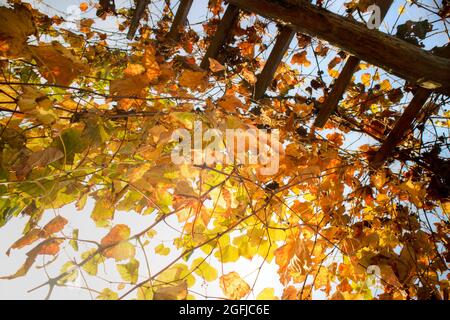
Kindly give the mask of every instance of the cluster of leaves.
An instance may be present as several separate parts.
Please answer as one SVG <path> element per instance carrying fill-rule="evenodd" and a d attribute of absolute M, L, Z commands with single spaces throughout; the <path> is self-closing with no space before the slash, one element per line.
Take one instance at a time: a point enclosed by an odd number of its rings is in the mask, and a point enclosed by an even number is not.
<path fill-rule="evenodd" d="M 431 163 L 446 160 L 412 133 L 406 139 L 394 165 L 372 172 L 367 161 L 377 146 L 361 144 L 355 151 L 345 146 L 345 139 L 356 130 L 379 140 L 389 131 L 399 114 L 395 109 L 405 92 L 365 64 L 359 65 L 364 74 L 352 83 L 336 118 L 321 132 L 309 125 L 329 88 L 323 71 L 306 75 L 301 71 L 311 66 L 311 60 L 325 59 L 335 52 L 327 45 L 300 34 L 290 60 L 281 64 L 269 89 L 279 94 L 256 102 L 251 99 L 257 74 L 265 62 L 259 55 L 267 49 L 267 22 L 243 13 L 231 32 L 232 38 L 216 59 L 210 59 L 210 70 L 199 69 L 198 63 L 216 29 L 223 6 L 222 1 L 209 1 L 211 16 L 203 25 L 204 38 L 191 28 L 181 33 L 177 43 L 165 38 L 171 22 L 170 7 L 164 2 L 163 14 L 155 26 L 142 26 L 138 36 L 126 49 L 110 47 L 105 33 L 92 27 L 94 19 L 82 19 L 78 31 L 64 29 L 62 17 L 48 17 L 28 5 L 13 0 L 13 7 L 0 7 L 0 48 L 1 64 L 0 87 L 0 221 L 2 225 L 18 214 L 29 217 L 23 236 L 12 244 L 10 251 L 33 245 L 24 264 L 16 273 L 2 278 L 11 279 L 26 275 L 39 255 L 49 255 L 58 260 L 61 247 L 71 246 L 75 258 L 64 264 L 59 274 L 51 276 L 46 284 L 50 289 L 70 283 L 81 273 L 96 278 L 99 266 L 113 259 L 123 280 L 117 288 L 98 288 L 98 299 L 113 299 L 134 296 L 140 299 L 187 299 L 197 278 L 207 282 L 218 281 L 226 299 L 246 298 L 253 289 L 236 271 L 222 275 L 208 262 L 212 258 L 224 264 L 259 257 L 266 263 L 278 264 L 283 299 L 310 299 L 317 290 L 334 299 L 364 299 L 448 298 L 450 249 L 449 226 L 450 200 L 447 194 L 436 192 L 436 171 L 422 157 L 427 152 Z M 173 164 L 169 155 L 178 142 L 172 140 L 171 133 L 178 128 L 192 130 L 195 120 L 201 121 L 206 129 L 249 128 L 279 129 L 282 149 L 279 172 L 270 176 L 260 174 L 260 165 L 240 165 Z M 180 231 L 169 247 L 159 244 L 154 253 L 164 256 L 175 248 L 180 253 L 165 267 L 150 275 L 141 274 L 135 246 L 144 248 L 154 241 L 154 229 L 172 217 L 176 218 Z M 58 215 L 43 227 L 38 227 L 46 209 L 58 209 L 72 203 L 82 211 L 89 199 L 95 199 L 95 205 L 90 217 L 104 232 L 102 239 L 80 239 L 76 228 L 69 237 L 70 222 Z M 121 211 L 132 211 L 148 216 L 148 225 L 134 235 L 126 224 L 114 224 L 114 216 Z M 340 52 L 328 60 L 328 75 L 337 78 L 346 54 Z M 381 293 L 374 297 L 373 277 L 366 272 L 370 265 L 379 265 Z M 125 18 L 118 31 L 123 31 L 130 21 L 129 11 L 117 9 Z M 258 298 L 275 298 L 273 289 L 265 288 Z M 435 111 L 440 98 L 436 97 L 428 108 Z M 79 243 L 93 247 L 80 253 Z M 291 96 L 293 90 L 300 87 L 302 91 Z"/>

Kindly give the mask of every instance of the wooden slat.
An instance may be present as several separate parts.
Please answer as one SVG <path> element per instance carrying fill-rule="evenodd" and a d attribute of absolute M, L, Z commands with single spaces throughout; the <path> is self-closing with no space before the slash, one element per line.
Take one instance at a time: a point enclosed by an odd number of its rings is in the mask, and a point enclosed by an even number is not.
<path fill-rule="evenodd" d="M 361 60 L 353 56 L 350 56 L 345 64 L 343 69 L 338 78 L 335 82 L 331 91 L 326 98 L 325 102 L 321 105 L 319 112 L 315 120 L 314 125 L 317 127 L 322 127 L 325 125 L 329 118 L 335 110 L 345 91 L 356 69 Z"/>
<path fill-rule="evenodd" d="M 396 123 L 386 139 L 383 143 L 370 162 L 370 167 L 375 170 L 376 170 L 382 166 L 386 160 L 392 156 L 394 148 L 400 143 L 406 134 L 412 127 L 414 121 L 418 116 L 423 106 L 429 97 L 430 97 L 431 91 L 423 88 L 419 88 L 410 103 Z"/>
<path fill-rule="evenodd" d="M 339 76 L 336 80 L 333 86 L 331 91 L 324 102 L 321 107 L 314 123 L 315 127 L 323 127 L 336 109 L 346 90 L 351 80 L 352 76 L 361 60 L 351 55 L 347 60 L 342 71 Z M 393 0 L 375 0 L 372 2 L 380 7 L 381 20 L 383 20 L 392 4 Z"/>
<path fill-rule="evenodd" d="M 215 58 L 225 42 L 228 35 L 230 35 L 230 30 L 235 22 L 239 14 L 239 8 L 233 4 L 229 4 L 216 31 L 216 32 L 209 46 L 200 66 L 204 69 L 208 69 L 209 65 L 209 58 Z"/>
<path fill-rule="evenodd" d="M 176 39 L 179 34 L 180 29 L 184 24 L 186 20 L 188 14 L 193 2 L 193 0 L 181 0 L 180 4 L 178 8 L 175 16 L 170 30 L 167 36 L 170 39 Z"/>
<path fill-rule="evenodd" d="M 295 31 L 288 27 L 282 26 L 278 35 L 274 46 L 267 60 L 261 73 L 258 77 L 255 87 L 254 98 L 257 99 L 261 99 L 271 82 L 279 64 L 287 50 L 295 34 Z"/>
<path fill-rule="evenodd" d="M 371 64 L 378 66 L 391 73 L 407 81 L 450 96 L 450 59 L 439 57 L 403 40 L 376 30 L 370 30 L 365 25 L 313 5 L 306 1 L 295 0 L 295 4 L 286 2 L 287 0 L 272 1 L 266 0 L 227 0 L 243 10 L 255 13 L 278 22 L 283 22 L 290 26 L 296 31 L 327 41 L 333 45 Z"/>
<path fill-rule="evenodd" d="M 138 0 L 132 19 L 130 23 L 129 31 L 128 32 L 127 37 L 128 41 L 133 39 L 139 25 L 141 18 L 142 18 L 149 3 L 149 0 Z"/>

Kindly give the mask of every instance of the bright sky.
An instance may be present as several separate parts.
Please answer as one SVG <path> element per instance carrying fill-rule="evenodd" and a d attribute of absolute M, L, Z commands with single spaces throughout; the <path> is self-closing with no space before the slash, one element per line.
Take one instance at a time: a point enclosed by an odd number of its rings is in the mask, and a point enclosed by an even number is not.
<path fill-rule="evenodd" d="M 44 270 L 33 267 L 26 276 L 10 281 L 0 280 L 0 299 L 43 299 L 47 293 L 45 289 L 40 289 L 28 294 L 28 290 L 46 281 L 45 271 L 52 276 L 58 274 L 62 264 L 74 255 L 70 248 L 61 253 L 64 256 Z M 14 241 L 20 237 L 27 220 L 23 217 L 15 217 L 0 229 L 0 275 L 6 275 L 14 273 L 24 261 L 26 249 L 12 252 L 10 257 L 6 256 L 5 252 Z M 93 201 L 88 201 L 85 209 L 79 212 L 72 204 L 56 211 L 46 211 L 39 225 L 43 225 L 58 214 L 67 218 L 70 223 L 66 230 L 79 229 L 79 239 L 99 239 L 107 233 L 106 229 L 97 229 L 89 217 L 93 207 Z M 150 245 L 146 247 L 152 274 L 156 272 L 180 253 L 173 249 L 169 256 L 164 257 L 155 254 L 153 250 L 156 245 L 162 243 L 172 248 L 171 242 L 176 233 L 177 223 L 174 219 L 168 219 L 167 224 L 162 224 L 156 229 L 157 233 Z M 213 259 L 209 263 L 218 268 L 219 274 L 236 271 L 252 286 L 262 262 L 262 258 L 256 258 L 251 261 L 241 258 L 240 262 L 222 265 Z M 383 31 L 392 31 L 395 24 L 401 24 L 408 20 L 418 20 L 419 16 L 426 18 L 427 12 L 409 8 L 397 21 L 399 7 L 405 4 L 406 0 L 395 0 L 393 5 L 382 27 Z M 66 13 L 71 13 L 83 1 L 75 0 L 34 0 L 27 1 L 51 15 Z M 278 280 L 277 266 L 273 263 L 264 265 L 259 274 L 254 291 L 256 296 L 263 288 L 270 287 L 275 288 L 276 295 L 280 296 L 282 288 Z M 116 212 L 113 224 L 125 223 L 131 227 L 131 235 L 139 232 L 151 223 L 153 216 L 144 216 L 131 212 Z M 201 30 L 201 24 L 195 24 L 205 20 L 207 0 L 195 0 L 188 17 L 190 24 L 197 30 Z M 56 287 L 52 295 L 52 299 L 90 299 L 91 297 L 87 290 L 76 288 L 62 288 Z M 200 282 L 198 278 L 193 290 L 209 297 L 219 297 L 223 295 L 217 281 L 212 284 Z M 99 273 L 103 278 L 120 280 L 119 276 L 113 263 L 107 262 Z M 97 20 L 93 27 L 106 30 L 113 30 L 116 26 L 115 18 L 109 18 L 105 21 Z M 99 279 L 93 279 L 89 276 L 87 285 L 95 288 L 103 288 L 109 286 L 114 290 L 118 286 Z M 427 49 L 447 43 L 448 39 L 441 36 L 435 36 L 425 41 Z M 139 272 L 141 280 L 148 277 L 148 271 L 145 265 L 142 250 L 137 249 L 137 258 L 141 263 Z M 356 146 L 366 143 L 370 141 L 355 134 L 346 142 L 350 144 L 358 140 Z M 343 14 L 342 6 L 343 0 L 335 0 L 332 9 L 338 13 Z M 112 45 L 123 47 L 125 43 L 123 35 L 115 41 L 114 35 L 110 40 Z M 130 6 L 131 0 L 116 0 L 116 7 Z M 85 288 L 86 284 L 80 276 L 73 285 Z M 83 17 L 95 16 L 95 9 L 90 9 Z M 315 62 L 310 69 L 301 72 L 314 72 Z M 296 41 L 292 42 L 291 49 L 295 51 Z M 43 261 L 39 258 L 36 265 L 42 265 Z M 314 298 L 323 298 L 318 293 Z M 423 0 L 425 4 L 434 0 Z M 83 251 L 83 244 L 80 244 L 80 250 Z M 0 0 L 0 5 L 6 1 Z"/>

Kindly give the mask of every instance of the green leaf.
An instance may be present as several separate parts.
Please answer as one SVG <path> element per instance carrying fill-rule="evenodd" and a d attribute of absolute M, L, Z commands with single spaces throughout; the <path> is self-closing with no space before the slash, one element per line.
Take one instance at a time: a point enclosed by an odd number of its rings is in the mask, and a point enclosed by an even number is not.
<path fill-rule="evenodd" d="M 96 202 L 96 203 L 93 211 L 91 215 L 91 217 L 98 227 L 107 227 L 109 224 L 114 215 L 115 210 L 111 203 L 111 202 L 106 199 L 101 199 Z"/>
<path fill-rule="evenodd" d="M 83 270 L 87 272 L 89 275 L 93 275 L 94 276 L 97 274 L 98 270 L 98 264 L 102 263 L 103 262 L 103 258 L 98 254 L 97 254 L 82 266 Z M 84 252 L 81 256 L 83 260 L 90 256 L 96 251 L 95 249 L 91 249 L 91 250 Z"/>
<path fill-rule="evenodd" d="M 137 282 L 139 269 L 139 261 L 133 258 L 134 259 L 131 259 L 129 263 L 125 264 L 119 264 L 117 265 L 117 269 L 121 277 L 124 281 L 127 281 L 133 284 Z"/>
<path fill-rule="evenodd" d="M 78 239 L 79 230 L 78 229 L 74 229 L 72 233 L 72 238 L 74 238 L 70 240 L 69 243 L 74 250 L 77 251 L 78 251 L 78 243 L 77 239 Z"/>
<path fill-rule="evenodd" d="M 64 159 L 67 164 L 73 164 L 74 158 L 76 153 L 81 153 L 86 147 L 86 142 L 82 139 L 81 135 L 81 131 L 73 128 L 71 128 L 66 130 L 62 133 L 60 137 L 55 139 L 53 145 L 59 148 L 65 155 Z"/>
<path fill-rule="evenodd" d="M 102 300 L 117 300 L 118 298 L 118 294 L 110 289 L 109 288 L 105 288 L 101 293 L 101 294 L 97 296 L 97 299 Z"/>
<path fill-rule="evenodd" d="M 58 283 L 63 284 L 67 283 L 68 282 L 74 282 L 78 277 L 78 267 L 71 261 L 67 261 L 62 267 L 60 271 L 61 273 L 68 272 L 70 272 L 68 274 L 58 281 Z"/>

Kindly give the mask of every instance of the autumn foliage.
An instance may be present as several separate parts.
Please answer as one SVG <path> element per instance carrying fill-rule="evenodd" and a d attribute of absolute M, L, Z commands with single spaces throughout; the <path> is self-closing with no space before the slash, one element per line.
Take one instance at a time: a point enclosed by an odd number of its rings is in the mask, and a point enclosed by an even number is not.
<path fill-rule="evenodd" d="M 399 116 L 399 102 L 417 88 L 396 84 L 382 72 L 362 62 L 338 111 L 322 130 L 311 125 L 330 86 L 328 78 L 336 78 L 347 54 L 299 33 L 292 54 L 280 64 L 266 96 L 257 102 L 251 96 L 265 59 L 259 53 L 267 49 L 268 21 L 243 12 L 230 34 L 234 35 L 216 58 L 210 58 L 208 71 L 198 67 L 226 5 L 220 1 L 209 1 L 209 16 L 202 26 L 203 34 L 187 26 L 176 40 L 166 38 L 173 17 L 167 1 L 162 1 L 159 21 L 147 15 L 134 39 L 117 47 L 107 40 L 127 30 L 132 14 L 131 8 L 117 8 L 120 24 L 111 34 L 95 27 L 95 21 L 109 17 L 82 18 L 76 30 L 65 29 L 63 16 L 49 17 L 21 1 L 10 1 L 13 5 L 0 7 L 0 223 L 3 227 L 18 215 L 29 219 L 21 238 L 11 240 L 8 256 L 25 249 L 27 258 L 16 273 L 1 275 L 4 282 L 25 276 L 43 258 L 48 265 L 59 260 L 63 267 L 40 288 L 52 289 L 68 285 L 82 273 L 87 280 L 97 277 L 103 265 L 113 262 L 120 277 L 120 284 L 107 283 L 91 289 L 97 299 L 178 299 L 205 298 L 191 291 L 196 282 L 216 283 L 226 299 L 311 299 L 318 292 L 330 299 L 448 299 L 450 250 L 449 226 L 450 200 L 448 149 L 449 112 L 439 108 L 449 100 L 437 94 L 428 102 L 424 116 L 397 147 L 394 157 L 379 170 L 370 169 L 369 160 Z M 283 150 L 277 174 L 261 175 L 257 164 L 173 164 L 170 153 L 179 142 L 172 139 L 172 131 L 182 128 L 192 132 L 194 121 L 201 121 L 205 129 L 278 129 Z M 282 293 L 270 287 L 254 292 L 254 283 L 238 272 L 224 272 L 222 266 L 260 258 L 263 264 L 276 264 Z M 61 209 L 72 203 L 84 215 L 88 214 L 102 235 L 96 239 L 72 227 Z M 116 222 L 117 216 L 132 211 L 147 218 L 134 234 L 129 225 Z M 159 241 L 155 229 L 169 221 L 178 229 L 168 243 Z M 171 256 L 166 266 L 150 273 L 146 266 L 159 257 Z M 82 13 L 101 8 L 98 3 L 81 3 Z M 318 63 L 319 69 L 307 75 L 302 70 Z M 40 220 L 49 211 L 55 213 L 47 224 Z M 348 145 L 362 135 L 371 139 Z M 369 266 L 377 266 L 378 274 L 367 272 Z M 86 212 L 87 202 L 94 201 L 93 210 Z M 352 9 L 359 1 L 346 1 Z M 433 120 L 433 130 L 424 124 Z M 143 249 L 147 256 L 138 255 Z"/>

